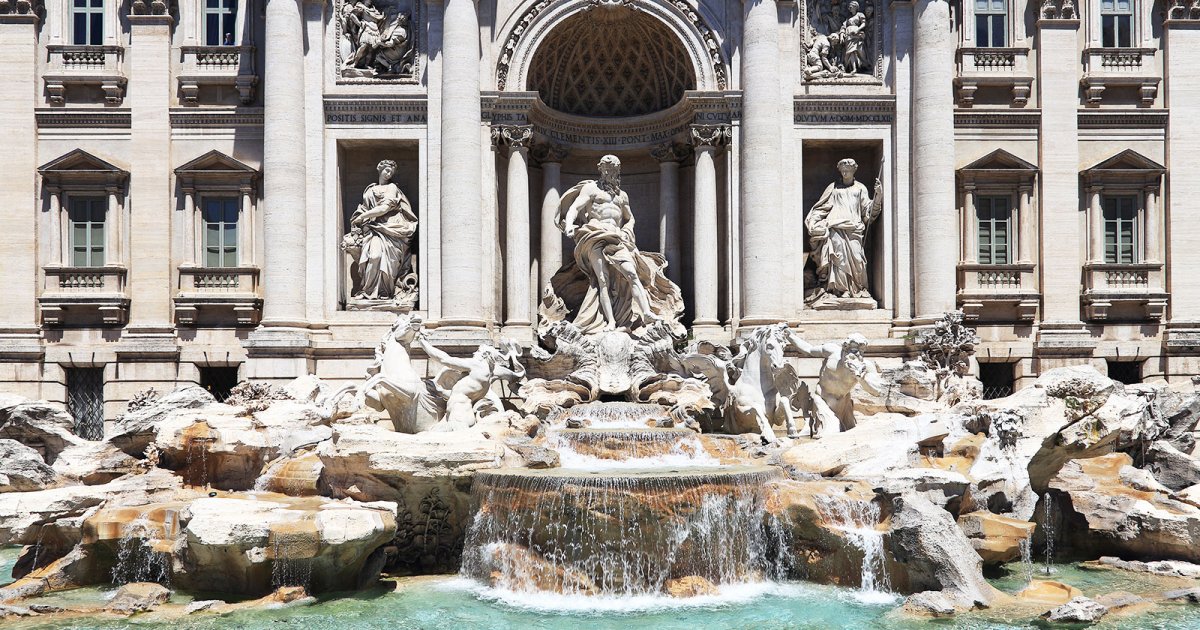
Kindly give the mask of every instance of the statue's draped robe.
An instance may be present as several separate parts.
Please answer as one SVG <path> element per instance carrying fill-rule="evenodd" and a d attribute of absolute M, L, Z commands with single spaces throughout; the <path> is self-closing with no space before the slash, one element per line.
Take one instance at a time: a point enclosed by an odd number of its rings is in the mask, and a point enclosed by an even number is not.
<path fill-rule="evenodd" d="M 360 227 L 364 235 L 358 261 L 362 297 L 369 299 L 392 299 L 395 295 L 397 282 L 407 273 L 410 266 L 411 253 L 409 243 L 417 227 L 417 218 L 408 200 L 395 184 L 389 183 L 384 185 L 374 184 L 365 189 L 362 202 L 351 218 L 356 218 L 366 212 L 386 206 L 387 213 L 364 222 Z"/>
<path fill-rule="evenodd" d="M 679 288 L 664 275 L 667 263 L 662 254 L 638 251 L 634 236 L 634 223 L 632 216 L 620 229 L 609 223 L 585 217 L 581 214 L 574 236 L 575 243 L 574 256 L 551 279 L 552 290 L 565 303 L 572 321 L 584 334 L 602 330 L 607 322 L 601 309 L 598 283 L 594 275 L 594 261 L 602 260 L 608 271 L 608 288 L 617 325 L 628 327 L 632 333 L 653 322 L 649 314 L 641 312 L 626 279 L 617 269 L 617 265 L 626 261 L 633 264 L 639 284 L 646 290 L 650 307 L 657 319 L 665 321 L 676 335 L 683 336 L 687 332 L 678 321 L 685 308 Z M 584 187 L 594 181 L 588 180 L 579 183 L 566 192 L 561 199 L 555 224 L 561 229 L 565 228 L 565 215 Z"/>
<path fill-rule="evenodd" d="M 830 184 L 808 214 L 805 224 L 811 239 L 812 254 L 817 266 L 818 276 L 824 280 L 824 288 L 832 293 L 849 297 L 866 297 L 868 290 L 867 264 L 863 242 L 867 226 L 878 212 L 869 196 L 867 189 L 862 183 L 856 181 L 848 186 L 840 182 Z"/>

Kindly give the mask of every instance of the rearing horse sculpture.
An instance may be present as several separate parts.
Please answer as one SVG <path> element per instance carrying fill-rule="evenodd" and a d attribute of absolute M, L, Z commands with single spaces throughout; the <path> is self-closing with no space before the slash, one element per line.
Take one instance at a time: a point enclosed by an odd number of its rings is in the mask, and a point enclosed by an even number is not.
<path fill-rule="evenodd" d="M 401 315 L 382 339 L 375 353 L 375 361 L 368 370 L 369 377 L 360 387 L 366 406 L 374 410 L 387 412 L 397 432 L 415 433 L 431 429 L 445 414 L 445 402 L 432 383 L 424 379 L 413 369 L 408 350 L 421 329 L 422 321 L 418 316 Z"/>

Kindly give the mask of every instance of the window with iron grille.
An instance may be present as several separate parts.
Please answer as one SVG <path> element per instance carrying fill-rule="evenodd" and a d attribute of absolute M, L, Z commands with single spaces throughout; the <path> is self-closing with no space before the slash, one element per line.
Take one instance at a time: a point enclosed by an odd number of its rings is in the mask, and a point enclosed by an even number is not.
<path fill-rule="evenodd" d="M 68 218 L 70 224 L 69 243 L 72 265 L 78 267 L 97 267 L 105 265 L 105 218 L 107 202 L 103 197 L 78 197 L 72 196 L 69 203 Z"/>
<path fill-rule="evenodd" d="M 1125 384 L 1136 384 L 1142 382 L 1142 369 L 1144 361 L 1132 361 L 1106 360 L 1107 370 L 1109 378 Z"/>
<path fill-rule="evenodd" d="M 204 197 L 203 202 L 203 210 L 202 219 L 204 224 L 205 266 L 214 268 L 227 267 L 236 267 L 238 263 L 238 199 L 234 197 Z"/>
<path fill-rule="evenodd" d="M 984 264 L 1008 264 L 1012 261 L 1010 255 L 1011 243 L 1011 199 L 1007 196 L 979 196 L 976 201 L 976 209 L 979 246 L 979 263 Z"/>
<path fill-rule="evenodd" d="M 1007 14 L 1007 0 L 975 0 L 976 41 L 976 45 L 980 47 L 1002 47 L 1007 46 L 1007 32 L 1006 28 Z"/>
<path fill-rule="evenodd" d="M 1133 0 L 1101 0 L 1101 16 L 1102 46 L 1107 48 L 1118 47 L 1131 47 L 1133 32 Z"/>
<path fill-rule="evenodd" d="M 979 364 L 980 370 L 980 379 L 983 385 L 983 399 L 993 399 L 1007 397 L 1013 393 L 1015 381 L 1013 363 L 994 363 L 982 362 Z"/>
<path fill-rule="evenodd" d="M 218 402 L 224 402 L 229 396 L 231 391 L 238 383 L 238 366 L 233 366 L 208 366 L 199 368 L 200 386 L 209 391 Z"/>
<path fill-rule="evenodd" d="M 205 42 L 207 46 L 228 45 L 234 45 L 235 19 L 237 11 L 237 0 L 205 0 L 204 15 Z"/>
<path fill-rule="evenodd" d="M 89 440 L 99 440 L 104 438 L 104 367 L 76 367 L 66 369 L 67 401 L 67 410 L 75 420 L 75 434 Z"/>
<path fill-rule="evenodd" d="M 1137 198 L 1131 195 L 1111 196 L 1106 195 L 1103 200 L 1103 214 L 1105 238 L 1105 263 L 1132 263 L 1139 262 L 1139 255 L 1137 250 L 1138 232 L 1137 221 L 1138 217 Z"/>
<path fill-rule="evenodd" d="M 72 43 L 76 45 L 101 45 L 103 41 L 103 25 L 104 19 L 103 15 L 104 9 L 103 0 L 73 0 L 71 13 L 73 26 L 72 35 Z"/>

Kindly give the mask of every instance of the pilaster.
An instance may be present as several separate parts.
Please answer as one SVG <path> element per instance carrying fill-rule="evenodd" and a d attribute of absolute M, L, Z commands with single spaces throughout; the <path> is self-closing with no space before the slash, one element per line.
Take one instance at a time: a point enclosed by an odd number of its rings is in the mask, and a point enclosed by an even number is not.
<path fill-rule="evenodd" d="M 1196 174 L 1196 166 L 1200 161 L 1200 135 L 1195 131 L 1196 121 L 1200 119 L 1200 11 L 1175 0 L 1168 10 L 1163 29 L 1164 62 L 1166 82 L 1165 95 L 1168 117 L 1166 156 L 1167 181 L 1162 202 L 1165 212 L 1164 223 L 1167 228 L 1167 289 L 1170 294 L 1170 318 L 1166 332 L 1165 348 L 1168 353 L 1168 377 L 1200 373 L 1200 284 L 1195 277 L 1200 265 L 1200 222 L 1196 218 L 1195 200 L 1200 199 L 1200 178 Z"/>

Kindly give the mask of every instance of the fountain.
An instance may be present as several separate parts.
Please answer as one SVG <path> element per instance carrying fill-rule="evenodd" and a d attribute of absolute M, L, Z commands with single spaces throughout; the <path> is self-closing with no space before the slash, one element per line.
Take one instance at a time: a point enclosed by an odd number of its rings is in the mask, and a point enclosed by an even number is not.
<path fill-rule="evenodd" d="M 879 505 L 872 501 L 851 500 L 832 496 L 820 496 L 817 503 L 828 520 L 843 533 L 852 546 L 862 553 L 859 587 L 860 596 L 869 601 L 894 599 L 885 566 L 883 535 L 877 527 L 881 520 L 881 513 Z"/>
<path fill-rule="evenodd" d="M 1052 516 L 1053 504 L 1049 492 L 1043 494 L 1042 500 L 1043 512 L 1042 524 L 1044 540 L 1044 574 L 1049 575 L 1053 573 L 1054 540 L 1055 534 Z"/>

